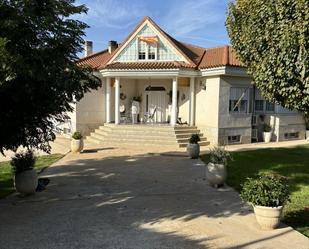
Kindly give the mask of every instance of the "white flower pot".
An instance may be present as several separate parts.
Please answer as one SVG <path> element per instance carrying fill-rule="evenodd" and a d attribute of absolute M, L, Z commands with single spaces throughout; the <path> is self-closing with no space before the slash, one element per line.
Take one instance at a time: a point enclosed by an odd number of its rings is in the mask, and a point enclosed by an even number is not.
<path fill-rule="evenodd" d="M 80 140 L 72 139 L 71 142 L 71 151 L 75 153 L 81 152 L 83 150 L 84 144 L 82 139 Z"/>
<path fill-rule="evenodd" d="M 193 144 L 189 143 L 187 146 L 187 150 L 189 157 L 193 159 L 197 159 L 199 157 L 200 151 L 200 145 L 198 144 Z"/>
<path fill-rule="evenodd" d="M 309 130 L 306 130 L 306 140 L 309 140 Z"/>
<path fill-rule="evenodd" d="M 253 205 L 256 218 L 257 221 L 261 228 L 261 229 L 266 230 L 271 230 L 276 228 L 280 224 L 280 220 L 282 212 L 283 206 L 275 207 L 255 206 L 254 207 Z"/>
<path fill-rule="evenodd" d="M 38 184 L 37 174 L 35 169 L 30 169 L 17 174 L 14 177 L 14 183 L 16 191 L 22 194 L 34 194 Z"/>
<path fill-rule="evenodd" d="M 263 132 L 263 139 L 265 143 L 269 143 L 271 141 L 272 133 L 273 132 Z"/>
<path fill-rule="evenodd" d="M 218 187 L 219 185 L 223 185 L 226 179 L 227 175 L 227 173 L 226 168 L 224 164 L 215 164 L 210 162 L 210 163 L 207 164 L 206 169 L 206 179 L 209 183 L 211 186 L 215 186 Z"/>

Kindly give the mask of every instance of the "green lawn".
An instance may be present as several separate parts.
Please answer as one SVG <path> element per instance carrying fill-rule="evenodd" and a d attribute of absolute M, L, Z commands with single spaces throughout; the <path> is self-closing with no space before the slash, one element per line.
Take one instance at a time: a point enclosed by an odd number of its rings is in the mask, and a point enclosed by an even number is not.
<path fill-rule="evenodd" d="M 228 170 L 228 176 L 227 183 L 238 191 L 241 189 L 241 184 L 245 181 L 247 177 L 253 177 L 262 172 L 274 172 L 282 175 L 288 177 L 291 191 L 291 202 L 285 205 L 283 221 L 305 235 L 309 237 L 309 145 L 308 145 L 291 148 L 278 148 L 241 152 L 232 152 L 233 161 L 229 163 Z M 201 157 L 207 164 L 209 157 L 206 155 Z"/>
<path fill-rule="evenodd" d="M 15 191 L 13 181 L 10 163 L 8 162 L 0 162 L 0 198 L 2 198 Z M 39 172 L 45 168 L 49 166 L 64 156 L 60 154 L 53 154 L 51 155 L 46 155 L 38 157 L 36 162 L 35 165 L 37 172 Z"/>

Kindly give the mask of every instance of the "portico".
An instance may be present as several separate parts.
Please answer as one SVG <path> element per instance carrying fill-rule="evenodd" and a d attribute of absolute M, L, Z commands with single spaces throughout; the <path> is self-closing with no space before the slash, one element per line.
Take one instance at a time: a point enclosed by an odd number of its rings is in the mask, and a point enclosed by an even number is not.
<path fill-rule="evenodd" d="M 195 109 L 195 77 L 181 77 L 172 75 L 163 77 L 157 76 L 126 76 L 119 74 L 121 75 L 107 76 L 102 79 L 106 82 L 105 94 L 106 118 L 106 123 L 114 123 L 118 125 L 122 122 L 121 117 L 124 113 L 128 116 L 131 116 L 131 107 L 133 98 L 140 97 L 140 108 L 139 119 L 140 123 L 145 123 L 143 116 L 148 112 L 153 112 L 155 108 L 155 114 L 154 123 L 168 123 L 172 126 L 177 126 L 177 118 L 181 117 L 181 120 L 192 126 L 194 125 Z M 124 111 L 120 109 L 126 109 Z"/>

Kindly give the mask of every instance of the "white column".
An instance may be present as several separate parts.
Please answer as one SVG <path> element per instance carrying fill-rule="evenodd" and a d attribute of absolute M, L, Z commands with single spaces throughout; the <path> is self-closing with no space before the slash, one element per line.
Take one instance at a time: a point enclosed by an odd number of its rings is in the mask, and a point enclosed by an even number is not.
<path fill-rule="evenodd" d="M 196 78 L 192 77 L 190 79 L 190 92 L 189 109 L 189 122 L 190 126 L 193 126 L 195 122 L 194 123 L 195 107 L 195 79 Z"/>
<path fill-rule="evenodd" d="M 111 79 L 112 78 L 108 77 L 106 79 L 106 93 L 105 97 L 106 103 L 106 123 L 110 123 L 111 121 L 111 111 L 110 113 L 111 106 L 111 102 L 110 104 L 111 98 Z"/>
<path fill-rule="evenodd" d="M 172 86 L 172 104 L 171 115 L 171 119 L 170 124 L 173 126 L 175 126 L 177 122 L 177 90 L 178 92 L 177 85 L 177 77 L 175 77 L 174 79 L 173 77 Z"/>
<path fill-rule="evenodd" d="M 115 124 L 119 124 L 120 122 L 120 107 L 119 109 L 120 105 L 120 80 L 117 76 L 117 78 L 115 78 Z"/>

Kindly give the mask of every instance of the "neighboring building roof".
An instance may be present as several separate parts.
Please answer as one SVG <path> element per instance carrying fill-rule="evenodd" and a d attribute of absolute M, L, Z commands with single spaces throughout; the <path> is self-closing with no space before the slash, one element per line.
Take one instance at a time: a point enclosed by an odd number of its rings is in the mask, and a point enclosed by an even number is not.
<path fill-rule="evenodd" d="M 101 51 L 80 59 L 77 61 L 77 65 L 82 66 L 89 66 L 93 68 L 93 69 L 97 69 L 102 66 L 105 65 L 112 55 L 112 54 L 109 53 L 108 50 L 105 50 Z"/>
<path fill-rule="evenodd" d="M 81 59 L 76 63 L 82 66 L 87 65 L 92 67 L 97 70 L 100 69 L 169 69 L 185 68 L 198 69 L 203 69 L 221 66 L 232 66 L 241 67 L 241 63 L 237 58 L 231 47 L 226 45 L 221 47 L 205 49 L 197 46 L 180 42 L 175 39 L 165 32 L 148 17 L 145 17 L 142 21 L 119 46 L 112 54 L 109 54 L 108 50 L 105 50 Z M 189 62 L 189 63 L 178 61 L 168 61 L 170 62 L 163 61 L 123 62 L 109 63 L 112 58 L 124 45 L 145 21 L 148 20 Z"/>

